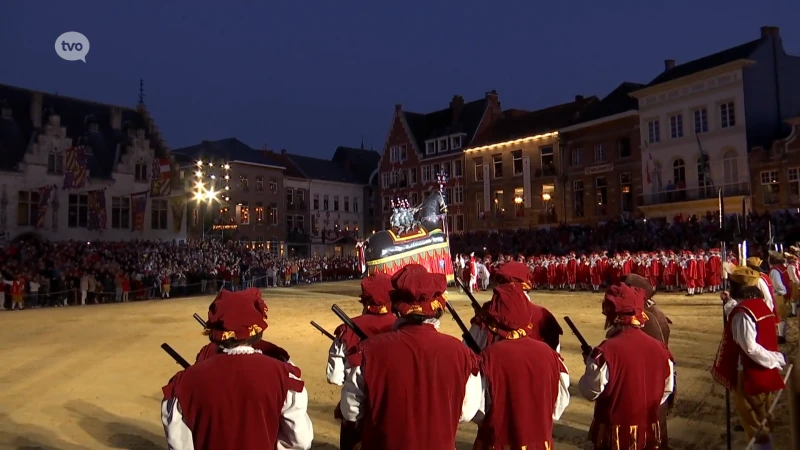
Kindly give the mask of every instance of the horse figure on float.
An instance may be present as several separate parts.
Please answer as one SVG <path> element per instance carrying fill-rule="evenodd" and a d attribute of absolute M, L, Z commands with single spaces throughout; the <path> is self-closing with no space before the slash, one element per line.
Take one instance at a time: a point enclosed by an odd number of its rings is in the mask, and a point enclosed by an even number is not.
<path fill-rule="evenodd" d="M 404 207 L 402 203 L 394 205 L 393 212 L 390 221 L 390 229 L 378 232 L 367 238 L 360 246 L 363 255 L 365 271 L 369 274 L 379 272 L 391 274 L 412 260 L 423 263 L 429 271 L 445 274 L 452 282 L 453 271 L 449 248 L 449 243 L 442 219 L 447 212 L 447 206 L 441 190 L 434 190 L 420 205 Z M 438 264 L 433 264 L 434 258 Z"/>
<path fill-rule="evenodd" d="M 652 299 L 656 292 L 654 288 L 646 278 L 635 274 L 630 274 L 622 281 L 627 285 L 643 289 L 646 293 L 647 300 L 646 304 L 645 311 L 649 319 L 645 324 L 642 329 L 644 333 L 663 343 L 668 347 L 671 321 L 662 311 L 655 306 L 655 302 Z M 662 449 L 669 449 L 668 435 L 667 430 L 667 418 L 669 414 L 674 408 L 676 399 L 676 387 L 660 410 L 660 425 L 662 432 Z"/>

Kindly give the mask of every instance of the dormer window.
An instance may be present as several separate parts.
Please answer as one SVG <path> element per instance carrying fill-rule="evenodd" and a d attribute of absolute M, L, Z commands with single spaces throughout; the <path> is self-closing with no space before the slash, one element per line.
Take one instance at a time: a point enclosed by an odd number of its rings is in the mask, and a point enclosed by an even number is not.
<path fill-rule="evenodd" d="M 426 155 L 431 155 L 436 153 L 436 141 L 434 140 L 429 140 L 431 141 L 426 141 Z"/>
<path fill-rule="evenodd" d="M 138 161 L 135 166 L 135 170 L 134 174 L 136 182 L 148 182 L 148 165 L 142 161 Z"/>
<path fill-rule="evenodd" d="M 65 172 L 63 171 L 64 157 L 63 152 L 59 151 L 58 147 L 54 147 L 48 155 L 48 173 L 53 174 L 62 174 Z"/>
<path fill-rule="evenodd" d="M 451 149 L 460 149 L 461 147 L 461 136 L 459 135 L 455 135 L 457 136 L 452 136 L 450 139 L 450 145 Z"/>
<path fill-rule="evenodd" d="M 439 153 L 444 152 L 445 152 L 449 149 L 448 142 L 448 138 L 440 138 L 439 140 L 438 138 L 438 143 L 437 148 Z"/>

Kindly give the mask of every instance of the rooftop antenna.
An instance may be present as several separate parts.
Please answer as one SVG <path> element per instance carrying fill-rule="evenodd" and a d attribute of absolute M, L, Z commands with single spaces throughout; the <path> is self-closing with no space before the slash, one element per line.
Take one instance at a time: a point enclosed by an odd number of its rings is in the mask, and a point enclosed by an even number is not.
<path fill-rule="evenodd" d="M 141 106 L 144 106 L 145 93 L 144 92 L 144 84 L 143 79 L 140 79 L 139 98 L 139 102 L 137 103 Z"/>
<path fill-rule="evenodd" d="M 361 138 L 361 147 L 360 147 L 363 151 L 365 148 L 364 141 L 364 137 L 362 133 Z"/>

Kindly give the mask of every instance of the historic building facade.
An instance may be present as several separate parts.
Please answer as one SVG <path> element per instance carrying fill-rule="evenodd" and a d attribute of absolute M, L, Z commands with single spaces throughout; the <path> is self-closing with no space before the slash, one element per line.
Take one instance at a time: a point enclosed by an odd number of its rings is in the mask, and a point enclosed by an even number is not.
<path fill-rule="evenodd" d="M 641 133 L 643 138 L 641 176 L 655 181 L 645 190 L 640 208 L 647 217 L 671 218 L 679 214 L 686 216 L 717 210 L 717 193 L 721 189 L 732 204 L 751 194 L 747 151 L 757 146 L 767 146 L 782 133 L 783 121 L 800 109 L 800 94 L 792 84 L 800 75 L 800 58 L 785 54 L 778 29 L 774 27 L 761 27 L 761 38 L 679 66 L 672 60 L 666 60 L 663 72 L 642 89 L 632 93 L 639 103 Z"/>
<path fill-rule="evenodd" d="M 6 241 L 28 234 L 51 240 L 129 240 L 133 239 L 162 240 L 185 239 L 185 196 L 175 175 L 174 163 L 156 125 L 143 105 L 135 109 L 58 96 L 0 84 L 0 241 Z"/>
<path fill-rule="evenodd" d="M 555 225 L 564 220 L 564 185 L 560 181 L 563 174 L 558 130 L 579 119 L 583 110 L 598 100 L 593 97 L 576 96 L 575 101 L 535 111 L 507 110 L 499 120 L 494 121 L 482 135 L 464 152 L 467 184 L 466 191 L 468 218 L 468 230 L 493 230 Z"/>
<path fill-rule="evenodd" d="M 750 173 L 750 182 L 753 187 L 751 203 L 746 206 L 760 212 L 767 210 L 786 209 L 797 210 L 800 206 L 800 115 L 788 119 L 787 124 L 791 126 L 788 136 L 777 140 L 769 147 L 759 147 L 751 151 L 749 155 Z"/>
<path fill-rule="evenodd" d="M 579 122 L 560 130 L 560 140 L 566 181 L 564 185 L 566 195 L 562 199 L 566 204 L 565 220 L 571 224 L 591 224 L 635 213 L 641 198 L 643 182 L 640 169 L 641 165 L 638 102 L 628 95 L 635 90 L 641 88 L 641 84 L 625 82 L 600 101 L 587 108 Z"/>

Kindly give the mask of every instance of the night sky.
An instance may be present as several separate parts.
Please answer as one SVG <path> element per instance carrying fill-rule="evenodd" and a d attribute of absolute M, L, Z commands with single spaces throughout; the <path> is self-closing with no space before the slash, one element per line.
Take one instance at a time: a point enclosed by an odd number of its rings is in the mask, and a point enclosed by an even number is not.
<path fill-rule="evenodd" d="M 367 148 L 382 149 L 396 102 L 413 112 L 427 112 L 446 107 L 455 93 L 470 101 L 495 88 L 504 108 L 535 109 L 572 100 L 576 94 L 604 96 L 622 81 L 647 82 L 663 69 L 663 59 L 675 59 L 677 64 L 758 38 L 761 25 L 779 26 L 787 52 L 800 56 L 800 4 L 797 0 L 545 1 L 302 1 L 288 2 L 266 1 L 8 1 L 0 5 L 0 82 L 64 95 L 129 106 L 136 105 L 140 78 L 145 80 L 146 103 L 171 148 L 233 136 L 256 148 L 269 147 L 319 157 L 330 157 L 337 145 L 360 146 L 362 135 Z M 84 33 L 92 44 L 86 63 L 62 61 L 54 52 L 55 39 L 66 30 Z"/>

